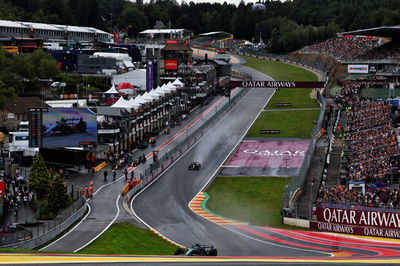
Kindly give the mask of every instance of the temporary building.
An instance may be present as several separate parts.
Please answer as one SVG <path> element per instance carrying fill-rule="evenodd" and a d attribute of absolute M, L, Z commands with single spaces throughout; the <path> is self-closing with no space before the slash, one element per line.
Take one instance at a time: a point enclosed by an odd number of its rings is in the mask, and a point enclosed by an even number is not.
<path fill-rule="evenodd" d="M 125 108 L 130 110 L 132 108 L 134 108 L 128 103 L 130 102 L 126 100 L 121 96 L 116 103 L 115 103 L 110 107 Z"/>
<path fill-rule="evenodd" d="M 186 85 L 177 78 L 176 80 L 172 82 L 172 84 L 177 86 L 180 87 L 184 87 L 182 86 Z"/>
<path fill-rule="evenodd" d="M 140 108 L 141 104 L 138 102 L 133 98 L 131 98 L 128 102 L 128 103 L 132 108 L 136 109 Z"/>

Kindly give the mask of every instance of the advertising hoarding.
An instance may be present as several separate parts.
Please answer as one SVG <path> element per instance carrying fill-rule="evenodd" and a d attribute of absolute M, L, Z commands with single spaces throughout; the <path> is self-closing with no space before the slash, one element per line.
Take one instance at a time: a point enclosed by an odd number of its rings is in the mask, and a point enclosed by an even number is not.
<path fill-rule="evenodd" d="M 178 61 L 176 60 L 167 59 L 165 60 L 165 64 L 164 68 L 168 70 L 174 70 L 178 69 Z"/>
<path fill-rule="evenodd" d="M 314 213 L 316 217 L 316 221 L 310 223 L 310 228 L 326 231 L 340 233 L 345 233 L 381 237 L 400 238 L 400 212 L 395 210 L 391 211 L 383 209 L 369 209 L 355 206 L 353 209 L 332 208 L 319 206 Z"/>
<path fill-rule="evenodd" d="M 365 74 L 369 73 L 369 65 L 348 65 L 348 73 L 360 74 L 361 73 Z"/>
<path fill-rule="evenodd" d="M 83 143 L 92 143 L 94 146 L 97 142 L 97 115 L 88 109 L 86 108 L 49 108 L 48 112 L 43 113 L 42 136 L 42 147 L 81 147 Z"/>
<path fill-rule="evenodd" d="M 230 83 L 231 88 L 237 87 L 250 88 L 324 88 L 325 84 L 325 82 L 315 82 L 309 81 L 311 82 L 291 81 L 252 81 L 254 80 L 248 81 L 241 81 L 231 80 Z"/>
<path fill-rule="evenodd" d="M 164 42 L 167 44 L 178 44 L 178 40 L 170 39 L 168 39 Z"/>

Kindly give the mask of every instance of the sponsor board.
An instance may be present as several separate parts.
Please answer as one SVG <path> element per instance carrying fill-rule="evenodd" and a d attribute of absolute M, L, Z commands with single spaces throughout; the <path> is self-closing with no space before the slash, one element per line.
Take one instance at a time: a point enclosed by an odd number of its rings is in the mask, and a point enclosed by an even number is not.
<path fill-rule="evenodd" d="M 370 227 L 385 228 L 400 229 L 400 212 L 392 211 L 379 210 L 357 209 L 348 209 L 334 208 L 322 207 L 320 206 L 316 208 L 315 214 L 318 222 L 341 224 L 346 225 L 363 226 Z"/>
<path fill-rule="evenodd" d="M 165 59 L 165 69 L 172 70 L 176 70 L 178 67 L 178 61 L 176 60 L 171 60 L 167 59 L 166 61 Z"/>
<path fill-rule="evenodd" d="M 288 107 L 293 105 L 290 103 L 276 103 L 275 106 L 278 107 Z"/>
<path fill-rule="evenodd" d="M 260 130 L 260 133 L 263 134 L 280 134 L 280 130 Z"/>
<path fill-rule="evenodd" d="M 369 65 L 348 65 L 348 73 L 362 73 L 366 74 L 369 73 Z"/>
<path fill-rule="evenodd" d="M 233 89 L 233 87 L 254 88 L 324 88 L 325 83 L 323 82 L 309 82 L 287 81 L 230 81 L 230 85 Z"/>
<path fill-rule="evenodd" d="M 353 234 L 358 235 L 377 237 L 392 238 L 400 239 L 400 230 L 396 229 L 386 228 L 358 226 L 339 224 L 334 223 L 330 223 L 311 221 L 310 224 L 310 228 L 322 231 L 337 233 Z"/>
<path fill-rule="evenodd" d="M 245 167 L 280 168 L 284 168 L 288 167 L 293 169 L 300 168 L 303 162 L 308 149 L 309 141 L 297 141 L 293 142 L 281 141 L 243 141 L 240 146 L 226 166 Z"/>
<path fill-rule="evenodd" d="M 168 39 L 164 41 L 166 42 L 164 43 L 169 44 L 178 44 L 178 40 L 170 39 Z"/>

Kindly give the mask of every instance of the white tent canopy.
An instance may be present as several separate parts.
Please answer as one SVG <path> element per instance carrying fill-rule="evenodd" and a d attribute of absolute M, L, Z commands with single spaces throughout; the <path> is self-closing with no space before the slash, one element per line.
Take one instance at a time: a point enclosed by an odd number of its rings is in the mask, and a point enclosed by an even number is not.
<path fill-rule="evenodd" d="M 146 92 L 142 95 L 142 99 L 149 101 L 153 101 L 153 100 L 158 97 L 155 97 L 148 94 L 150 93 Z"/>
<path fill-rule="evenodd" d="M 171 83 L 174 85 L 176 85 L 181 87 L 185 85 L 183 82 L 182 82 L 177 78 L 176 80 Z"/>
<path fill-rule="evenodd" d="M 151 90 L 149 93 L 149 95 L 153 96 L 157 96 L 158 99 L 160 97 L 163 96 L 163 94 L 158 92 L 157 90 Z"/>
<path fill-rule="evenodd" d="M 132 108 L 137 109 L 142 105 L 136 101 L 134 100 L 136 99 L 131 98 L 128 102 L 128 103 Z"/>
<path fill-rule="evenodd" d="M 177 87 L 170 82 L 168 84 L 164 84 L 163 86 L 166 90 L 167 89 L 172 92 L 175 91 L 176 91 Z"/>
<path fill-rule="evenodd" d="M 136 102 L 140 104 L 145 104 L 149 102 L 150 101 L 152 100 L 146 100 L 141 96 L 140 95 L 138 96 L 134 99 L 135 101 Z"/>
<path fill-rule="evenodd" d="M 119 93 L 116 89 L 114 84 L 112 84 L 112 87 L 107 91 L 103 93 L 107 94 L 119 94 Z"/>
<path fill-rule="evenodd" d="M 129 106 L 129 101 L 125 100 L 122 96 L 118 99 L 118 101 L 114 103 L 111 107 L 126 108 L 131 108 L 130 104 Z"/>
<path fill-rule="evenodd" d="M 157 87 L 155 91 L 161 95 L 165 95 L 169 93 L 171 92 L 169 90 L 165 90 L 161 87 Z"/>

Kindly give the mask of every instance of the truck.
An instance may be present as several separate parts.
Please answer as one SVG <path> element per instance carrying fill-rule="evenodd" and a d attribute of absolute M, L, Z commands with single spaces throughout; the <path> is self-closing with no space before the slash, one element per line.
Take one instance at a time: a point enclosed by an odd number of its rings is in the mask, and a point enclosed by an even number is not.
<path fill-rule="evenodd" d="M 47 165 L 51 165 L 57 167 L 64 167 L 79 168 L 85 164 L 85 158 L 89 151 L 82 148 L 67 149 L 65 148 L 40 148 L 40 153 L 43 157 Z"/>
<path fill-rule="evenodd" d="M 29 147 L 29 132 L 21 131 L 15 132 L 9 132 L 9 156 L 13 159 L 14 163 L 17 163 L 26 165 L 30 165 L 34 156 L 39 152 L 40 152 L 44 159 L 47 165 L 59 166 L 66 167 L 79 167 L 84 164 L 86 155 L 89 151 L 82 148 L 74 148 L 69 149 L 65 148 L 33 148 Z"/>
<path fill-rule="evenodd" d="M 9 156 L 13 159 L 15 163 L 28 164 L 32 161 L 32 159 L 36 154 L 39 150 L 38 148 L 30 148 L 29 145 L 29 132 L 27 131 L 17 131 L 15 132 L 9 132 Z"/>

